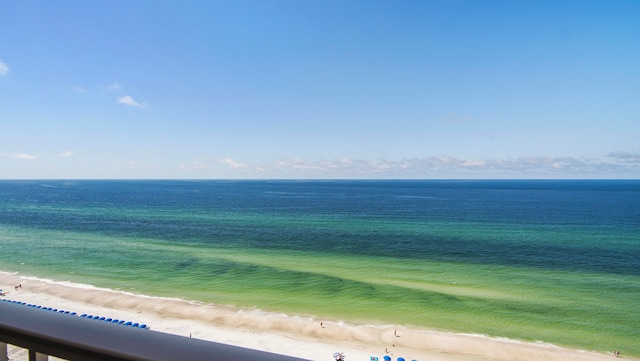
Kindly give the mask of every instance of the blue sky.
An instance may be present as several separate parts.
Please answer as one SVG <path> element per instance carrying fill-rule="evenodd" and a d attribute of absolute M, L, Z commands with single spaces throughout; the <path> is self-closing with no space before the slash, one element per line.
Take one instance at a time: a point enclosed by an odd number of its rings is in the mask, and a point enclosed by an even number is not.
<path fill-rule="evenodd" d="M 296 0 L 172 1 L 26 1 L 8 1 L 0 5 L 0 178 L 98 179 L 177 178 L 197 179 L 360 178 L 640 178 L 640 1 L 469 1 L 465 0 L 419 1 Z"/>

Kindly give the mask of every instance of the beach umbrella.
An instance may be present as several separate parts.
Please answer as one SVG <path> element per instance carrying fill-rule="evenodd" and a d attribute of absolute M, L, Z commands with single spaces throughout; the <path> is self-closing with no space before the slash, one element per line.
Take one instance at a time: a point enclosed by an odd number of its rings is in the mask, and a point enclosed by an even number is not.
<path fill-rule="evenodd" d="M 391 361 L 391 357 L 389 356 L 385 356 L 383 357 L 384 361 Z"/>
<path fill-rule="evenodd" d="M 404 361 L 406 360 L 402 357 L 400 357 L 396 359 L 398 360 L 396 361 Z"/>

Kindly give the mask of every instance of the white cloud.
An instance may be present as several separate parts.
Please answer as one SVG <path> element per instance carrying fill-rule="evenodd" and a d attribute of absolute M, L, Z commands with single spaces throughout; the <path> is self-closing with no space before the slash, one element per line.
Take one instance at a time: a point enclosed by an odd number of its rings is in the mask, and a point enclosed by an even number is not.
<path fill-rule="evenodd" d="M 218 161 L 218 163 L 222 164 L 226 164 L 228 169 L 234 169 L 245 168 L 249 165 L 245 164 L 239 163 L 234 160 L 230 158 L 225 158 Z"/>
<path fill-rule="evenodd" d="M 38 157 L 36 156 L 24 153 L 17 153 L 19 154 L 15 154 L 14 157 L 20 159 L 35 159 Z"/>
<path fill-rule="evenodd" d="M 139 103 L 130 96 L 126 95 L 126 96 L 119 97 L 117 100 L 117 103 L 129 106 L 141 108 L 146 108 L 147 106 L 148 105 Z"/>
<path fill-rule="evenodd" d="M 86 89 L 84 87 L 80 86 L 73 86 L 72 89 L 74 92 L 79 93 L 85 93 L 86 91 Z"/>
<path fill-rule="evenodd" d="M 617 160 L 622 161 L 625 163 L 640 163 L 640 153 L 618 152 L 612 152 L 606 155 L 609 157 Z"/>
<path fill-rule="evenodd" d="M 487 161 L 485 160 L 466 160 L 460 164 L 462 167 L 469 168 L 481 168 L 486 166 L 487 165 Z"/>
<path fill-rule="evenodd" d="M 12 154 L 6 153 L 0 153 L 1 158 L 2 157 L 20 159 L 26 159 L 28 160 L 33 159 L 37 159 L 37 156 L 28 154 L 26 153 L 10 153 Z"/>
<path fill-rule="evenodd" d="M 71 151 L 64 151 L 60 153 L 57 155 L 60 157 L 70 157 L 74 156 L 74 153 Z"/>
<path fill-rule="evenodd" d="M 9 72 L 9 68 L 1 59 L 0 62 L 0 75 L 4 76 L 5 75 Z"/>

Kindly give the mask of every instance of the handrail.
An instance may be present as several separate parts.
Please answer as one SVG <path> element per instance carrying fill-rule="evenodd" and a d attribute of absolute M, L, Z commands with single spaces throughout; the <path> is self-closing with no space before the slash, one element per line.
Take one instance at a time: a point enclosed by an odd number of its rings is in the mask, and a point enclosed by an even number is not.
<path fill-rule="evenodd" d="M 179 361 L 184 360 L 221 361 L 225 360 L 244 361 L 256 360 L 267 361 L 301 361 L 302 359 L 186 337 L 148 330 L 124 326 L 25 306 L 8 302 L 0 302 L 0 346 L 7 347 L 1 343 L 16 345 L 29 350 L 31 359 L 43 359 L 32 355 L 49 355 L 73 361 L 104 361 L 108 360 L 119 361 Z"/>

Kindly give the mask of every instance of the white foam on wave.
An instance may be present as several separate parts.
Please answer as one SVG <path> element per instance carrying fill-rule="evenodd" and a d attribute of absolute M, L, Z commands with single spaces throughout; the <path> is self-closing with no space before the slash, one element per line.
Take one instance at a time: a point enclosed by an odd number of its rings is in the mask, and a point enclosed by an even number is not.
<path fill-rule="evenodd" d="M 541 347 L 552 349 L 565 349 L 562 347 L 554 344 L 539 340 L 540 341 L 527 341 L 509 338 L 505 337 L 491 336 L 484 334 L 465 333 L 455 332 L 437 331 L 443 333 L 448 333 L 452 335 L 462 336 L 466 337 L 484 339 L 497 341 L 510 344 L 523 345 L 529 345 L 534 344 Z"/>
<path fill-rule="evenodd" d="M 240 308 L 230 305 L 215 305 L 204 302 L 173 297 L 151 296 L 133 292 L 96 286 L 89 284 L 71 281 L 63 281 L 33 276 L 20 275 L 18 271 L 12 273 L 0 271 L 0 273 L 13 276 L 17 276 L 21 279 L 26 281 L 25 285 L 29 280 L 57 286 L 61 286 L 79 290 L 83 290 L 105 292 L 117 295 L 129 296 L 144 299 L 159 301 L 169 301 L 176 302 L 188 305 L 202 306 L 202 305 L 226 307 L 230 309 L 235 309 L 236 315 L 249 315 L 275 319 L 287 319 L 301 321 L 314 322 L 314 316 L 305 316 L 291 315 L 284 313 L 266 311 L 258 308 Z M 337 324 L 344 325 L 342 321 Z"/>
<path fill-rule="evenodd" d="M 116 294 L 139 297 L 142 298 L 162 300 L 178 301 L 197 304 L 198 302 L 186 300 L 178 298 L 168 297 L 152 296 L 114 289 L 96 286 L 89 284 L 82 283 L 71 281 L 60 281 L 51 279 L 32 276 L 22 276 L 17 273 L 10 273 L 2 272 L 3 274 L 18 276 L 22 279 L 36 281 L 48 284 L 68 287 L 71 288 L 85 290 L 91 290 L 104 292 L 108 292 Z"/>
<path fill-rule="evenodd" d="M 311 322 L 315 320 L 315 318 L 311 316 L 292 315 L 284 313 L 267 311 L 257 308 L 247 310 L 245 309 L 238 309 L 236 312 L 237 315 L 247 314 L 255 316 L 276 318 L 289 319 L 299 321 L 309 321 Z"/>

